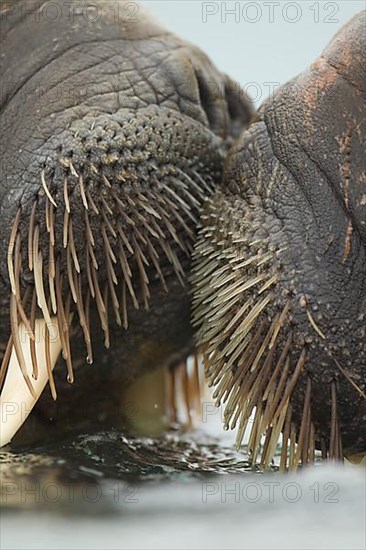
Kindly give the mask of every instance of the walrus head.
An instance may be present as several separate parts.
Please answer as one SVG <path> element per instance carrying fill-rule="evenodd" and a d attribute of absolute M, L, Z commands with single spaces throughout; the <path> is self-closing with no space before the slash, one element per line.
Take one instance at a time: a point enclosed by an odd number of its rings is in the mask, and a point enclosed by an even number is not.
<path fill-rule="evenodd" d="M 98 316 L 104 333 L 105 346 L 109 348 L 111 316 L 126 329 L 130 326 L 128 342 L 122 339 L 117 346 L 129 377 L 187 346 L 191 339 L 188 292 L 176 283 L 184 283 L 197 224 L 199 207 L 221 179 L 223 162 L 228 145 L 251 117 L 251 106 L 243 95 L 234 92 L 232 80 L 218 72 L 201 51 L 163 29 L 140 9 L 132 15 L 126 3 L 99 3 L 97 14 L 95 4 L 86 0 L 72 4 L 58 0 L 58 17 L 44 17 L 47 2 L 27 2 L 25 14 L 23 2 L 1 4 L 1 76 L 5 85 L 0 114 L 2 172 L 0 187 L 0 317 L 2 321 L 1 350 L 3 357 L 1 376 L 3 381 L 11 357 L 19 364 L 25 383 L 35 399 L 34 382 L 40 375 L 41 363 L 46 362 L 45 380 L 49 377 L 53 398 L 57 394 L 51 371 L 60 349 L 67 364 L 69 382 L 74 379 L 70 342 L 70 323 L 82 332 L 86 350 L 80 354 L 89 363 L 93 363 L 93 348 Z M 40 319 L 44 324 L 42 360 L 37 357 L 35 330 Z M 150 328 L 133 312 L 152 306 L 152 312 L 146 313 Z M 26 335 L 30 360 L 26 359 L 22 339 Z M 162 301 L 162 291 L 172 290 Z M 142 358 L 137 343 L 144 349 Z"/>
<path fill-rule="evenodd" d="M 315 447 L 321 448 L 325 457 L 340 458 L 344 450 L 365 451 L 366 321 L 366 177 L 364 159 L 365 135 L 365 13 L 357 16 L 337 34 L 329 46 L 308 70 L 280 89 L 261 108 L 255 120 L 228 154 L 223 186 L 204 206 L 200 236 L 195 247 L 195 262 L 192 279 L 194 290 L 194 318 L 205 354 L 206 370 L 218 404 L 226 401 L 225 428 L 239 426 L 237 442 L 239 446 L 252 412 L 256 408 L 249 444 L 255 461 L 262 435 L 266 434 L 262 463 L 271 461 L 281 430 L 283 434 L 282 467 L 286 465 L 289 437 L 291 441 L 290 464 L 306 463 L 313 458 Z"/>

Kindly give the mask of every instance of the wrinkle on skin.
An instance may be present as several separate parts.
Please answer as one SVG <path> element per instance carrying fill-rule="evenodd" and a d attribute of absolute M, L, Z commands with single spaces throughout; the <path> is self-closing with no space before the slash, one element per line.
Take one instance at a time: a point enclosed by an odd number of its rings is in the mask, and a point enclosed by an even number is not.
<path fill-rule="evenodd" d="M 209 379 L 216 389 L 214 396 L 228 404 L 225 423 L 239 424 L 239 442 L 252 408 L 256 407 L 256 418 L 250 441 L 255 450 L 260 425 L 266 438 L 264 464 L 269 457 L 273 431 L 282 430 L 284 424 L 278 424 L 282 409 L 273 418 L 267 411 L 270 391 L 279 391 L 282 381 L 274 365 L 289 353 L 280 371 L 287 376 L 286 388 L 292 384 L 291 409 L 286 434 L 305 451 L 300 461 L 305 464 L 312 446 L 306 447 L 312 436 L 330 457 L 343 455 L 344 448 L 365 448 L 363 421 L 366 408 L 365 397 L 366 350 L 365 343 L 366 289 L 366 244 L 362 225 L 366 217 L 361 205 L 363 193 L 365 121 L 364 103 L 354 82 L 358 74 L 359 27 L 365 16 L 360 14 L 342 29 L 323 55 L 307 70 L 294 80 L 278 89 L 260 108 L 257 120 L 250 125 L 230 152 L 226 162 L 223 189 L 215 194 L 205 207 L 194 259 L 193 279 L 196 286 L 194 302 L 194 319 L 204 351 Z M 254 288 L 240 299 L 235 295 L 238 285 L 253 285 L 259 277 L 267 277 L 271 291 L 265 311 L 248 333 L 248 325 L 261 306 L 262 292 Z M 350 41 L 352 56 L 348 56 L 345 74 L 332 67 L 323 56 L 332 57 L 345 37 Z M 267 339 L 276 325 L 281 326 L 276 351 L 256 339 L 263 331 Z M 230 309 L 219 308 L 221 277 L 226 277 Z M 269 267 L 259 263 L 267 258 L 267 253 L 274 256 Z M 259 373 L 258 379 L 250 376 L 252 369 Z M 282 321 L 278 320 L 287 307 L 286 298 L 289 305 Z M 344 443 L 343 452 L 339 445 L 341 435 Z M 245 313 L 247 318 L 238 324 Z M 298 427 L 294 431 L 289 422 Z"/>
<path fill-rule="evenodd" d="M 351 171 L 351 160 L 350 156 L 352 135 L 352 125 L 348 131 L 344 139 L 342 140 L 340 150 L 344 157 L 344 162 L 342 165 L 341 169 L 343 173 L 344 185 L 343 183 L 344 197 L 344 203 L 348 212 L 349 210 L 349 194 Z M 354 228 L 352 221 L 352 217 L 350 217 L 347 224 L 343 256 L 343 262 L 346 262 L 350 253 L 351 245 L 351 239 Z"/>
<path fill-rule="evenodd" d="M 32 23 L 15 25 L 12 34 L 4 33 L 1 67 L 4 78 L 11 72 L 14 84 L 11 98 L 0 114 L 1 136 L 1 153 L 7 166 L 7 176 L 0 187 L 1 229 L 0 272 L 3 277 L 3 251 L 12 250 L 9 241 L 16 229 L 19 254 L 11 256 L 10 271 L 16 273 L 18 296 L 12 298 L 12 315 L 15 320 L 19 311 L 27 321 L 44 314 L 48 321 L 53 310 L 61 326 L 63 317 L 74 312 L 75 323 L 62 334 L 62 350 L 70 381 L 74 378 L 73 365 L 79 365 L 73 388 L 66 393 L 65 372 L 55 376 L 57 389 L 61 383 L 60 416 L 64 421 L 75 408 L 102 402 L 107 416 L 112 406 L 104 403 L 105 396 L 117 402 L 120 396 L 119 388 L 147 371 L 164 366 L 172 355 L 184 358 L 192 347 L 192 331 L 189 321 L 189 293 L 185 284 L 201 205 L 221 180 L 224 156 L 236 133 L 247 124 L 252 108 L 243 94 L 228 97 L 229 78 L 217 70 L 200 50 L 163 29 L 142 14 L 136 24 L 119 24 L 104 13 L 95 25 L 77 20 L 73 22 L 60 18 L 47 24 L 42 20 L 34 33 Z M 9 268 L 0 292 L 5 295 L 9 292 Z M 14 337 L 14 322 L 0 338 Z M 212 82 L 219 88 L 214 97 L 210 92 Z M 63 91 L 77 87 L 75 97 Z M 37 249 L 38 264 L 35 268 L 33 247 Z M 99 368 L 87 368 L 94 358 Z M 93 411 L 86 419 L 90 423 L 97 413 Z M 6 317 L 6 303 L 0 313 Z M 12 94 L 22 83 L 24 89 Z M 84 86 L 84 94 L 79 93 L 79 86 Z"/>

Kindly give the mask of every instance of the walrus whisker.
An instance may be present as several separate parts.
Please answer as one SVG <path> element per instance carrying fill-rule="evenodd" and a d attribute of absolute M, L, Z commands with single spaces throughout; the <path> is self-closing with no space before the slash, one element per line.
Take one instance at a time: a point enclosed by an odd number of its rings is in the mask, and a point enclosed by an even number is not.
<path fill-rule="evenodd" d="M 97 270 L 99 269 L 99 265 L 95 255 L 92 243 L 88 243 L 88 255 L 90 258 L 92 262 L 93 267 Z"/>
<path fill-rule="evenodd" d="M 34 340 L 35 336 L 31 327 L 30 323 L 24 310 L 21 297 L 20 284 L 21 262 L 21 238 L 19 232 L 16 237 L 16 242 L 14 252 L 14 273 L 15 295 L 17 308 L 20 318 L 27 328 L 31 339 Z"/>
<path fill-rule="evenodd" d="M 84 335 L 84 339 L 86 346 L 88 355 L 91 355 L 90 351 L 90 347 L 91 341 L 89 330 L 87 325 L 85 313 L 84 309 L 82 291 L 81 282 L 81 278 L 79 274 L 76 274 L 76 278 L 77 282 L 75 287 L 77 294 L 77 309 L 79 317 L 79 322 L 82 329 Z"/>
<path fill-rule="evenodd" d="M 121 326 L 121 320 L 119 311 L 119 307 L 120 307 L 116 292 L 114 287 L 118 285 L 118 280 L 114 269 L 112 263 L 112 259 L 110 255 L 106 252 L 106 266 L 109 289 L 111 296 L 112 304 L 114 312 L 117 325 Z M 117 262 L 117 260 L 113 254 L 114 261 Z"/>
<path fill-rule="evenodd" d="M 49 201 L 48 197 L 46 197 L 45 204 L 45 215 L 46 229 L 47 233 L 50 233 L 51 229 L 50 210 L 49 206 L 53 204 Z"/>
<path fill-rule="evenodd" d="M 105 311 L 106 311 L 104 302 L 103 301 L 100 289 L 96 270 L 94 266 L 92 265 L 92 270 L 93 285 L 95 290 L 95 294 L 96 302 L 100 319 L 102 323 L 102 327 L 103 329 L 103 325 L 105 316 Z"/>
<path fill-rule="evenodd" d="M 290 301 L 287 301 L 279 317 L 269 345 L 269 349 L 271 349 L 274 347 L 276 340 L 283 325 L 289 313 L 290 309 Z"/>
<path fill-rule="evenodd" d="M 54 225 L 55 221 L 54 218 L 53 205 L 47 199 L 46 204 L 48 206 L 47 210 L 49 213 L 49 225 L 48 229 L 49 235 L 48 262 L 48 284 L 51 303 L 52 310 L 55 315 L 57 312 L 57 305 L 55 291 L 55 254 L 54 250 L 55 242 Z"/>
<path fill-rule="evenodd" d="M 326 348 L 329 354 L 333 360 L 339 370 L 346 379 L 352 385 L 362 398 L 366 400 L 366 395 L 365 393 L 352 379 L 336 358 L 332 355 L 330 351 Z"/>
<path fill-rule="evenodd" d="M 262 294 L 263 292 L 279 281 L 279 276 L 276 272 L 273 276 L 268 279 L 258 291 L 258 295 Z"/>
<path fill-rule="evenodd" d="M 111 296 L 112 304 L 112 305 L 114 312 L 116 322 L 118 326 L 122 326 L 122 323 L 119 310 L 120 306 L 114 286 L 114 285 L 110 277 L 108 278 L 109 290 Z"/>
<path fill-rule="evenodd" d="M 76 178 L 79 178 L 79 175 L 76 170 L 71 160 L 72 159 L 68 159 L 70 171 L 72 175 Z"/>
<path fill-rule="evenodd" d="M 284 432 L 284 427 L 287 416 L 288 407 L 284 409 L 278 422 L 275 429 L 271 430 L 270 434 L 268 434 L 268 445 L 266 451 L 263 448 L 261 462 L 261 467 L 265 468 L 270 465 L 273 459 L 279 439 L 281 432 L 285 433 Z"/>
<path fill-rule="evenodd" d="M 47 184 L 45 178 L 45 173 L 43 168 L 41 171 L 41 180 L 42 186 L 46 194 L 46 195 L 53 205 L 57 208 L 57 204 L 53 198 L 47 186 Z"/>
<path fill-rule="evenodd" d="M 276 420 L 279 412 L 286 403 L 290 397 L 294 389 L 301 374 L 306 361 L 306 349 L 304 348 L 301 352 L 300 356 L 297 362 L 292 376 L 289 381 L 281 401 L 278 406 L 277 410 L 274 414 L 273 420 Z"/>
<path fill-rule="evenodd" d="M 90 293 L 92 298 L 94 299 L 95 297 L 95 292 L 92 277 L 90 263 L 90 255 L 89 248 L 92 244 L 88 242 L 87 245 L 88 251 L 87 249 L 86 256 L 86 267 L 87 277 L 89 288 Z"/>
<path fill-rule="evenodd" d="M 300 458 L 303 465 L 308 462 L 308 440 L 310 435 L 311 417 L 311 380 L 308 376 L 307 380 L 305 396 L 298 439 L 297 444 L 297 448 L 295 453 L 294 462 L 295 468 L 300 461 Z"/>
<path fill-rule="evenodd" d="M 48 274 L 49 290 L 50 297 L 52 310 L 55 315 L 57 314 L 57 305 L 55 289 L 55 278 L 54 274 L 50 269 Z M 54 264 L 55 260 L 54 259 L 53 252 L 52 255 L 50 250 L 50 257 L 49 262 Z M 53 246 L 52 249 L 53 251 Z"/>
<path fill-rule="evenodd" d="M 112 216 L 113 215 L 113 211 L 109 205 L 108 204 L 103 194 L 101 194 L 100 199 L 103 207 L 102 214 L 105 212 Z"/>
<path fill-rule="evenodd" d="M 46 299 L 43 282 L 43 257 L 42 252 L 39 248 L 39 227 L 37 224 L 34 231 L 34 239 L 33 239 L 35 250 L 34 273 L 34 280 L 38 306 L 39 306 L 42 311 L 45 320 L 51 335 L 53 339 L 57 336 L 55 336 L 50 314 Z"/>
<path fill-rule="evenodd" d="M 185 179 L 187 183 L 187 185 L 193 189 L 197 195 L 199 199 L 198 204 L 199 204 L 207 198 L 207 193 L 205 193 L 198 183 L 186 172 L 177 167 L 177 172 L 181 178 Z"/>
<path fill-rule="evenodd" d="M 200 200 L 194 196 L 192 192 L 191 191 L 191 185 L 187 183 L 185 183 L 182 179 L 178 179 L 172 176 L 171 181 L 173 181 L 177 184 L 177 188 L 184 194 L 189 202 L 184 201 L 185 205 L 185 207 L 187 210 L 187 215 L 192 209 L 199 210 L 200 208 Z"/>
<path fill-rule="evenodd" d="M 102 228 L 104 227 L 106 232 L 107 228 L 109 232 L 113 238 L 114 239 L 118 238 L 117 237 L 117 234 L 108 217 L 105 212 L 106 211 L 102 211 L 102 215 L 104 224 L 103 223 Z M 108 245 L 110 248 L 110 244 L 108 240 Z"/>
<path fill-rule="evenodd" d="M 80 273 L 80 265 L 75 245 L 74 237 L 72 219 L 70 215 L 69 220 L 69 228 L 68 235 L 69 233 L 68 247 L 70 248 L 71 254 L 73 261 L 74 266 L 77 273 Z"/>
<path fill-rule="evenodd" d="M 144 209 L 147 214 L 151 215 L 157 219 L 160 220 L 161 218 L 159 214 L 150 203 L 148 198 L 146 197 L 142 191 L 138 191 L 137 194 L 138 199 L 139 197 L 139 205 Z"/>
<path fill-rule="evenodd" d="M 135 257 L 139 272 L 140 276 L 140 280 L 142 295 L 143 300 L 145 309 L 148 309 L 148 302 L 150 295 L 149 286 L 149 279 L 144 268 L 143 263 L 142 256 L 142 252 L 135 238 L 134 239 L 134 245 Z"/>
<path fill-rule="evenodd" d="M 112 186 L 108 179 L 104 173 L 102 173 L 102 180 L 109 189 L 113 188 L 112 187 Z"/>
<path fill-rule="evenodd" d="M 194 233 L 192 229 L 190 229 L 178 211 L 173 211 L 173 215 L 175 218 L 179 223 L 184 230 L 186 235 L 188 236 L 190 240 L 194 240 Z M 191 248 L 190 242 L 188 246 L 186 246 L 182 241 L 181 243 L 181 247 L 184 252 L 188 253 L 188 248 Z M 197 224 L 197 221 L 193 222 Z"/>
<path fill-rule="evenodd" d="M 47 373 L 48 380 L 50 387 L 51 393 L 53 400 L 57 400 L 57 395 L 52 369 L 50 351 L 50 333 L 46 324 L 45 329 L 45 353 Z"/>
<path fill-rule="evenodd" d="M 32 396 L 36 399 L 36 395 L 31 381 L 27 372 L 25 360 L 19 336 L 19 332 L 18 313 L 15 296 L 11 294 L 10 301 L 10 317 L 12 336 L 13 344 L 19 366 L 27 386 Z"/>
<path fill-rule="evenodd" d="M 288 444 L 290 436 L 291 425 L 292 415 L 292 406 L 293 405 L 289 404 L 286 411 L 286 416 L 283 433 L 281 453 L 279 470 L 283 473 L 286 469 L 286 467 L 288 460 Z"/>
<path fill-rule="evenodd" d="M 67 379 L 69 383 L 74 383 L 74 377 L 72 359 L 71 353 L 69 325 L 71 321 L 72 317 L 71 310 L 71 295 L 72 294 L 68 293 L 65 305 L 64 312 L 64 316 L 66 320 L 63 327 L 65 334 L 66 354 L 65 361 L 66 359 L 68 374 Z"/>
<path fill-rule="evenodd" d="M 77 303 L 77 296 L 76 291 L 73 274 L 73 269 L 72 256 L 71 249 L 68 245 L 67 248 L 66 256 L 67 260 L 67 274 L 69 285 L 70 290 L 75 304 Z"/>
<path fill-rule="evenodd" d="M 88 186 L 86 192 L 87 199 L 89 204 L 91 204 L 93 210 L 96 215 L 98 216 L 100 212 L 95 203 L 90 192 Z"/>
<path fill-rule="evenodd" d="M 162 190 L 169 194 L 174 198 L 176 202 L 174 202 L 176 210 L 177 209 L 179 204 L 188 215 L 191 213 L 191 206 L 171 187 L 165 183 L 161 183 Z M 194 205 L 194 203 L 199 204 L 197 200 L 192 197 L 191 196 L 191 201 Z M 173 178 L 172 177 L 172 181 L 176 181 L 179 185 L 180 182 L 179 182 Z M 167 197 L 165 197 L 166 201 Z"/>
<path fill-rule="evenodd" d="M 205 181 L 197 171 L 193 169 L 191 170 L 187 169 L 187 175 L 188 175 L 192 174 L 198 181 L 200 185 L 206 192 L 208 196 L 212 196 L 211 195 L 213 191 L 213 187 L 209 182 Z"/>
<path fill-rule="evenodd" d="M 32 272 L 33 268 L 34 256 L 34 245 L 33 241 L 34 233 L 34 228 L 35 220 L 37 205 L 37 200 L 35 200 L 32 206 L 32 207 L 29 224 L 28 237 L 28 264 L 30 272 Z"/>
<path fill-rule="evenodd" d="M 36 352 L 35 339 L 30 339 L 30 350 L 32 366 L 32 376 L 36 381 L 38 377 L 38 364 Z M 35 288 L 33 288 L 31 305 L 30 322 L 32 332 L 34 333 L 36 324 L 36 317 L 37 297 Z"/>
<path fill-rule="evenodd" d="M 124 248 L 120 246 L 119 255 L 119 259 L 122 271 L 124 276 L 124 280 L 127 286 L 135 309 L 139 309 L 139 305 L 136 297 L 132 283 L 132 273 L 125 254 Z"/>
<path fill-rule="evenodd" d="M 117 230 L 121 238 L 121 242 L 120 245 L 123 249 L 123 245 L 125 245 L 129 253 L 133 255 L 134 252 L 132 247 L 126 236 L 126 235 L 120 223 L 118 221 L 117 224 Z"/>
<path fill-rule="evenodd" d="M 148 248 L 149 256 L 154 266 L 162 285 L 165 292 L 168 292 L 168 289 L 166 281 L 158 261 L 159 260 L 159 256 L 150 239 L 147 237 L 146 239 Z"/>
<path fill-rule="evenodd" d="M 143 216 L 140 212 L 136 212 L 136 216 L 139 221 L 140 223 L 141 221 L 142 226 L 147 233 L 149 233 L 153 238 L 158 239 L 159 239 L 159 235 L 158 234 L 149 224 L 144 215 Z M 147 241 L 147 234 L 145 233 L 144 240 L 146 245 Z"/>
<path fill-rule="evenodd" d="M 83 204 L 85 209 L 88 210 L 89 208 L 86 196 L 85 191 L 84 183 L 82 175 L 79 175 L 78 182 L 79 180 L 79 186 L 80 192 L 82 199 Z"/>
<path fill-rule="evenodd" d="M 122 283 L 122 306 L 123 326 L 126 331 L 128 328 L 128 321 L 127 304 L 126 287 L 127 287 L 126 283 L 126 279 L 124 279 Z"/>
<path fill-rule="evenodd" d="M 68 232 L 69 234 L 69 221 L 70 215 L 68 211 L 66 210 L 64 211 L 63 226 L 63 247 L 66 248 L 68 247 L 68 243 L 69 237 Z"/>
<path fill-rule="evenodd" d="M 113 251 L 107 235 L 106 229 L 106 225 L 102 224 L 101 227 L 101 231 L 104 244 L 104 248 L 105 256 L 110 258 L 111 259 L 113 263 L 117 263 L 117 260 L 115 255 Z M 116 237 L 117 236 L 114 232 L 114 236 Z"/>
<path fill-rule="evenodd" d="M 68 179 L 67 175 L 65 175 L 63 181 L 64 182 L 63 189 L 63 194 L 65 207 L 68 214 L 70 214 L 71 210 L 70 208 L 70 204 L 68 192 Z"/>
<path fill-rule="evenodd" d="M 85 210 L 85 221 L 86 233 L 86 237 L 88 249 L 95 246 L 95 242 L 92 230 L 90 224 L 88 213 Z"/>
<path fill-rule="evenodd" d="M 336 381 L 332 379 L 331 386 L 331 429 L 329 447 L 329 458 L 333 460 L 343 460 L 343 455 L 338 413 L 337 400 L 337 388 Z"/>
<path fill-rule="evenodd" d="M 13 256 L 16 239 L 17 234 L 18 230 L 21 213 L 20 207 L 17 211 L 13 224 L 9 240 L 8 251 L 7 257 L 9 278 L 11 286 L 12 293 L 16 296 L 16 290 L 14 269 Z"/>
<path fill-rule="evenodd" d="M 273 371 L 272 375 L 264 392 L 263 397 L 264 400 L 268 400 L 269 396 L 271 392 L 275 392 L 273 396 L 272 402 L 268 404 L 271 411 L 270 416 L 271 418 L 273 416 L 273 412 L 276 408 L 286 384 L 287 378 L 288 373 L 290 365 L 290 359 L 288 356 L 292 342 L 292 334 L 290 333 L 286 341 L 276 365 Z M 280 378 L 278 381 L 278 377 L 281 372 Z M 283 369 L 281 373 L 282 367 Z"/>

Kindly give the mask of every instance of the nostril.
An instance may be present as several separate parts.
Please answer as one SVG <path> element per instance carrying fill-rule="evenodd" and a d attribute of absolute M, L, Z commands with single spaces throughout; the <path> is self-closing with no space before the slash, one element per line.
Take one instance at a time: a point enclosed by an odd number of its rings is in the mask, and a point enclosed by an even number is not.
<path fill-rule="evenodd" d="M 225 98 L 227 103 L 229 116 L 231 121 L 231 133 L 234 138 L 238 138 L 243 130 L 243 124 L 247 125 L 252 122 L 253 116 L 255 113 L 253 102 L 249 96 L 242 90 L 239 83 L 233 81 L 227 76 L 224 89 L 225 93 Z"/>
<path fill-rule="evenodd" d="M 255 110 L 252 101 L 240 87 L 239 83 L 233 81 L 224 74 L 221 79 L 213 78 L 210 74 L 203 73 L 200 68 L 196 68 L 195 72 L 198 89 L 199 99 L 201 107 L 205 113 L 211 130 L 226 140 L 231 141 L 231 138 L 237 138 L 248 125 L 251 121 Z"/>

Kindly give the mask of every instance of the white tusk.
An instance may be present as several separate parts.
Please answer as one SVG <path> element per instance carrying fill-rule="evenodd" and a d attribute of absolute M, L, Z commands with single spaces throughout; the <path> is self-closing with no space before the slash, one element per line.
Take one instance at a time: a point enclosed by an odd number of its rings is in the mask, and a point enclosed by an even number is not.
<path fill-rule="evenodd" d="M 35 346 L 39 373 L 36 381 L 32 376 L 33 369 L 30 348 L 30 340 L 25 323 L 19 323 L 19 336 L 25 360 L 27 370 L 36 394 L 36 400 L 32 397 L 22 374 L 16 355 L 15 350 L 13 346 L 6 376 L 0 399 L 0 448 L 10 442 L 12 438 L 24 423 L 40 396 L 48 380 L 46 361 L 45 329 L 47 325 L 44 319 L 37 319 L 35 329 L 36 341 Z M 50 338 L 50 356 L 51 368 L 53 369 L 61 350 L 61 341 L 60 337 L 54 338 Z M 54 326 L 57 326 L 57 321 L 55 316 L 52 320 Z"/>

